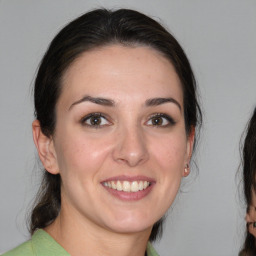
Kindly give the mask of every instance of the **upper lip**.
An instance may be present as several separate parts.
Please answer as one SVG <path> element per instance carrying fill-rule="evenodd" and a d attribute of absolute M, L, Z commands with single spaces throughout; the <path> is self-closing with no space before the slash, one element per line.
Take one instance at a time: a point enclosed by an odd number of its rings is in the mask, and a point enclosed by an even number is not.
<path fill-rule="evenodd" d="M 120 180 L 118 181 L 131 181 L 129 182 L 136 181 L 147 181 L 151 183 L 155 182 L 156 181 L 152 178 L 145 176 L 140 175 L 138 176 L 132 176 L 123 175 L 119 176 L 116 176 L 108 178 L 103 180 L 102 182 L 116 181 Z"/>

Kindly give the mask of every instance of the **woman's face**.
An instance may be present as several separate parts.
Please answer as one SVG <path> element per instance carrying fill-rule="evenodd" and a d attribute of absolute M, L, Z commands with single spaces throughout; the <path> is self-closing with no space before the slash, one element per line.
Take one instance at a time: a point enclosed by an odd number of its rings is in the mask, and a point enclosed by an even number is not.
<path fill-rule="evenodd" d="M 256 195 L 254 191 L 252 191 L 252 203 L 249 207 L 249 210 L 246 215 L 246 221 L 249 225 L 248 226 L 248 230 L 255 238 L 256 236 L 256 225 L 254 225 L 254 223 L 256 224 Z"/>
<path fill-rule="evenodd" d="M 81 223 L 85 221 L 115 232 L 134 232 L 150 230 L 153 224 L 163 216 L 172 203 L 178 191 L 185 166 L 189 161 L 194 136 L 187 136 L 185 129 L 183 106 L 183 94 L 180 81 L 171 63 L 164 57 L 156 51 L 147 47 L 126 47 L 114 45 L 85 53 L 74 62 L 64 75 L 62 92 L 58 102 L 56 111 L 57 115 L 56 128 L 53 140 L 55 168 L 50 169 L 52 173 L 60 173 L 62 181 L 61 193 L 62 197 L 62 205 L 61 212 Z"/>

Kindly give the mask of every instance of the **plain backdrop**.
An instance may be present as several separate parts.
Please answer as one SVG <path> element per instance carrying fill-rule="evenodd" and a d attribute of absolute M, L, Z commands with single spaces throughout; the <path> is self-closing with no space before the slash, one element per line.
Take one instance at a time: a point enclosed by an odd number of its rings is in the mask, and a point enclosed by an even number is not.
<path fill-rule="evenodd" d="M 116 8 L 132 8 L 146 13 L 169 28 L 185 50 L 192 64 L 200 90 L 204 116 L 204 123 L 197 155 L 198 172 L 192 167 L 192 175 L 182 185 L 182 190 L 167 217 L 163 238 L 154 244 L 161 256 L 230 256 L 237 255 L 242 243 L 245 228 L 244 215 L 244 208 L 238 193 L 239 175 L 236 177 L 240 159 L 239 152 L 239 139 L 256 103 L 256 0 L 133 0 L 129 1 L 107 0 L 98 1 L 88 0 L 0 0 L 0 164 L 0 253 L 13 247 L 29 238 L 26 226 L 26 216 L 40 181 L 40 173 L 36 167 L 36 152 L 32 141 L 31 124 L 33 117 L 33 103 L 31 92 L 33 81 L 39 62 L 53 37 L 65 24 L 85 12 L 97 7 Z"/>

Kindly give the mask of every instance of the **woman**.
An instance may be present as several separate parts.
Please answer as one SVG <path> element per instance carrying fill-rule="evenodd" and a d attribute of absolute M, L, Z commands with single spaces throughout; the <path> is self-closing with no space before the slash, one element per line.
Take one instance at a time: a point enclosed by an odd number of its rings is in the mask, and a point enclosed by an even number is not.
<path fill-rule="evenodd" d="M 244 193 L 247 206 L 247 212 L 246 216 L 247 228 L 246 238 L 244 243 L 244 247 L 240 254 L 242 256 L 251 256 L 256 255 L 256 184 L 255 180 L 256 174 L 256 107 L 253 114 L 253 115 L 248 125 L 247 132 L 244 144 L 243 151 L 243 171 L 244 189 Z"/>
<path fill-rule="evenodd" d="M 99 9 L 83 15 L 63 28 L 53 40 L 40 65 L 35 83 L 34 94 L 36 119 L 33 123 L 33 138 L 45 171 L 37 203 L 31 215 L 31 240 L 5 255 L 149 255 L 157 255 L 149 241 L 154 241 L 161 231 L 162 218 L 174 200 L 179 188 L 182 177 L 186 177 L 190 171 L 189 165 L 194 145 L 196 127 L 201 123 L 201 112 L 197 101 L 195 80 L 188 60 L 176 39 L 154 20 L 138 12 L 124 9 L 113 11 Z"/>

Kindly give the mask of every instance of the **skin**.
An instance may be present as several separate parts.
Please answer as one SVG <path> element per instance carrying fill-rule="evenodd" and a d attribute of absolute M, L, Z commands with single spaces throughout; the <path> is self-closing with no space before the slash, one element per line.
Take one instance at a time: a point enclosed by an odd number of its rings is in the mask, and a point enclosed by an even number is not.
<path fill-rule="evenodd" d="M 182 177 L 189 174 L 183 171 L 191 156 L 194 134 L 187 135 L 185 129 L 183 106 L 183 94 L 180 81 L 171 63 L 164 57 L 156 51 L 147 47 L 125 47 L 117 45 L 113 45 L 85 53 L 76 60 L 69 68 L 64 75 L 62 92 L 57 103 L 57 117 L 55 134 L 50 139 L 41 132 L 40 123 L 36 120 L 33 124 L 33 134 L 40 158 L 47 171 L 53 174 L 60 174 L 62 179 L 61 194 L 62 204 L 60 214 L 52 225 L 45 229 L 51 235 L 72 255 L 144 255 L 146 246 L 153 224 L 163 216 L 174 200 L 180 185 Z M 117 177 L 124 176 L 134 180 L 139 176 L 150 180 L 152 184 L 148 193 L 138 200 L 128 200 L 114 196 L 103 186 L 102 182 Z M 111 107 L 89 101 L 87 97 L 110 99 Z M 93 126 L 88 115 L 92 113 L 102 113 L 102 117 L 96 117 L 101 125 Z M 167 102 L 155 105 L 147 103 L 153 98 L 169 98 Z M 166 115 L 156 117 L 158 113 Z M 174 120 L 170 122 L 166 116 Z"/>
<path fill-rule="evenodd" d="M 246 215 L 246 222 L 248 223 L 252 223 L 248 225 L 248 230 L 256 239 L 256 227 L 253 226 L 253 223 L 256 222 L 256 195 L 254 191 L 252 191 L 252 204 L 249 208 L 249 212 Z"/>

